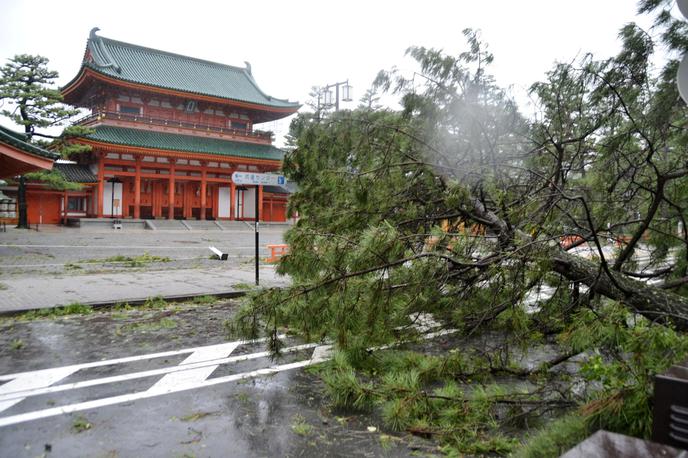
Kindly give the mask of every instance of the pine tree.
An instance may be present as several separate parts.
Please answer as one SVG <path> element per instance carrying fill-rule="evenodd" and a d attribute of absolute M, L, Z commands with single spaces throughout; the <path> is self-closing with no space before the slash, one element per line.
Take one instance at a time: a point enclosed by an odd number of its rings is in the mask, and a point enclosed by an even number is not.
<path fill-rule="evenodd" d="M 87 135 L 92 130 L 79 126 L 70 126 L 65 128 L 60 135 L 51 135 L 40 130 L 54 127 L 63 126 L 69 119 L 78 114 L 78 110 L 70 108 L 62 103 L 62 96 L 55 84 L 58 73 L 47 68 L 48 59 L 42 56 L 22 54 L 15 56 L 0 69 L 0 100 L 9 103 L 9 108 L 3 108 L 0 113 L 23 127 L 28 140 L 57 150 L 65 157 L 90 150 L 87 145 L 82 145 L 69 141 L 77 137 Z M 25 195 L 25 177 L 19 179 L 18 228 L 28 228 Z M 44 179 L 53 184 L 60 182 L 61 178 L 56 171 L 32 175 L 34 179 Z M 36 140 L 36 136 L 51 142 Z"/>
<path fill-rule="evenodd" d="M 13 109 L 3 109 L 1 113 L 16 123 L 23 126 L 27 136 L 31 137 L 36 134 L 36 128 L 45 128 L 59 125 L 78 112 L 67 107 L 62 104 L 62 97 L 58 89 L 54 86 L 58 73 L 47 68 L 48 59 L 44 57 L 23 54 L 16 56 L 0 69 L 0 99 L 7 100 L 13 104 Z"/>
<path fill-rule="evenodd" d="M 417 46 L 408 50 L 420 68 L 412 77 L 384 71 L 377 80 L 378 87 L 399 94 L 404 110 L 397 112 L 363 110 L 334 114 L 321 123 L 303 115 L 291 125 L 296 148 L 286 159 L 284 170 L 300 186 L 289 205 L 301 218 L 286 236 L 291 250 L 277 268 L 294 280 L 291 289 L 266 291 L 238 315 L 235 325 L 249 335 L 264 329 L 276 337 L 280 326 L 301 332 L 306 338 L 332 340 L 340 351 L 323 376 L 335 402 L 349 407 L 381 409 L 389 427 L 438 436 L 464 454 L 505 453 L 514 446 L 494 424 L 500 419 L 552 410 L 552 405 L 581 405 L 578 416 L 552 426 L 547 453 L 556 455 L 597 427 L 648 438 L 651 426 L 652 376 L 688 355 L 688 225 L 688 164 L 686 160 L 688 111 L 676 92 L 674 59 L 656 71 L 651 65 L 655 44 L 649 35 L 632 24 L 621 30 L 622 50 L 617 56 L 599 61 L 588 55 L 572 64 L 557 64 L 542 82 L 532 85 L 531 93 L 539 106 L 537 118 L 527 121 L 487 72 L 493 58 L 475 30 L 465 31 L 469 49 L 457 57 Z M 465 342 L 476 338 L 481 346 L 460 349 L 440 360 L 392 352 L 371 356 L 370 347 L 385 346 L 417 335 L 416 320 L 429 313 L 445 327 L 458 328 Z M 585 359 L 579 376 L 598 390 L 583 396 L 563 390 L 548 368 L 574 356 Z M 670 18 L 668 2 L 652 1 L 641 3 L 641 12 L 656 12 L 663 40 L 681 52 L 685 28 Z M 514 349 L 554 344 L 563 353 L 535 368 L 518 367 Z M 539 388 L 524 395 L 507 395 L 494 380 L 496 375 L 522 377 Z M 457 383 L 478 378 L 487 387 L 467 396 Z M 528 298 L 542 287 L 555 291 L 533 307 Z M 590 248 L 587 257 L 573 253 L 584 244 Z M 502 403 L 520 409 L 505 415 Z"/>

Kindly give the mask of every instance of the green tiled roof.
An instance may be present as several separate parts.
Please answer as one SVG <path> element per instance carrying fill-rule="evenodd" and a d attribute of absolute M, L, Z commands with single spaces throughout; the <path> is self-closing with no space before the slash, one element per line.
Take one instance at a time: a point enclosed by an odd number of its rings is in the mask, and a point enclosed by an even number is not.
<path fill-rule="evenodd" d="M 84 165 L 59 162 L 53 164 L 53 170 L 57 170 L 66 180 L 78 183 L 95 183 L 99 181 L 96 175 L 92 173 L 88 166 Z"/>
<path fill-rule="evenodd" d="M 263 186 L 264 192 L 282 194 L 293 194 L 297 189 L 297 185 L 293 182 L 289 181 L 286 185 L 267 185 Z"/>
<path fill-rule="evenodd" d="M 100 125 L 95 128 L 96 132 L 86 137 L 89 139 L 112 144 L 159 149 L 174 151 L 209 154 L 213 155 L 243 157 L 247 158 L 273 160 L 282 160 L 285 152 L 271 145 L 246 143 L 231 141 L 215 138 L 201 137 L 158 132 L 146 130 Z"/>
<path fill-rule="evenodd" d="M 300 105 L 296 102 L 271 97 L 260 90 L 251 73 L 251 68 L 249 64 L 245 67 L 235 67 L 135 45 L 95 35 L 97 28 L 92 30 L 87 45 L 87 51 L 83 65 L 108 76 L 125 81 L 186 92 L 263 105 L 269 107 L 298 109 Z"/>
<path fill-rule="evenodd" d="M 29 143 L 26 135 L 13 131 L 2 126 L 0 126 L 0 141 L 11 145 L 27 153 L 51 159 L 56 159 L 60 158 L 59 153 L 49 151 Z"/>

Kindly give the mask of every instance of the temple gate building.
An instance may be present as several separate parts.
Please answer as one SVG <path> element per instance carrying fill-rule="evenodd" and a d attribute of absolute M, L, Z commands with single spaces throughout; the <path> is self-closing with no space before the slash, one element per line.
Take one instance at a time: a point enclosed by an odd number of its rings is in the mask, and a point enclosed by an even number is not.
<path fill-rule="evenodd" d="M 92 112 L 77 123 L 94 129 L 94 133 L 78 141 L 90 145 L 92 149 L 73 158 L 77 163 L 58 167 L 65 177 L 85 184 L 80 192 L 52 193 L 62 196 L 59 212 L 39 222 L 49 222 L 70 217 L 110 217 L 144 219 L 253 219 L 256 198 L 264 221 L 286 221 L 287 190 L 280 187 L 235 185 L 230 178 L 234 171 L 276 172 L 280 170 L 284 152 L 272 145 L 272 133 L 253 129 L 256 124 L 283 118 L 296 112 L 301 107 L 298 103 L 272 97 L 261 91 L 252 75 L 251 66 L 235 67 L 117 41 L 96 35 L 97 29 L 92 29 L 79 73 L 61 89 L 65 102 Z M 29 187 L 29 209 L 42 196 L 36 186 Z M 29 213 L 30 223 L 38 223 Z"/>

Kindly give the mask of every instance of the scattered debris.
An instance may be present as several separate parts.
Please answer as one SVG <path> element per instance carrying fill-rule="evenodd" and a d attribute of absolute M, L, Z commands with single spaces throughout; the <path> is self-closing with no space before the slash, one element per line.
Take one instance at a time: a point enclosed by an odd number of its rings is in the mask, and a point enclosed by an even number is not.
<path fill-rule="evenodd" d="M 310 424 L 305 421 L 304 417 L 298 414 L 293 417 L 293 422 L 291 426 L 293 432 L 298 435 L 303 436 L 307 436 L 312 432 L 313 428 Z"/>
<path fill-rule="evenodd" d="M 187 441 L 181 441 L 180 444 L 184 444 L 185 445 L 197 443 L 201 441 L 203 437 L 203 432 L 195 429 L 193 428 L 188 428 L 188 433 L 193 433 L 193 437 Z"/>
<path fill-rule="evenodd" d="M 92 423 L 88 422 L 86 418 L 82 416 L 77 416 L 74 420 L 72 424 L 72 428 L 76 433 L 80 433 L 84 431 L 89 430 L 92 428 Z"/>
<path fill-rule="evenodd" d="M 220 415 L 220 412 L 216 411 L 212 412 L 196 412 L 180 418 L 178 418 L 182 421 L 186 422 L 190 422 L 199 420 L 208 416 L 213 416 Z"/>
<path fill-rule="evenodd" d="M 228 258 L 228 253 L 224 253 L 220 250 L 213 246 L 209 246 L 208 248 L 217 256 L 217 258 L 223 261 L 227 260 Z"/>

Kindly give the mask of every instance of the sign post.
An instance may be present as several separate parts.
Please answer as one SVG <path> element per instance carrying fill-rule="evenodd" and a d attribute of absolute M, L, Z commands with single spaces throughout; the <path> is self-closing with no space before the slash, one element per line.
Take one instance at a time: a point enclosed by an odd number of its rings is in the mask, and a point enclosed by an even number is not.
<path fill-rule="evenodd" d="M 256 186 L 254 199 L 255 203 L 255 278 L 256 286 L 259 286 L 259 223 L 259 186 Z"/>
<path fill-rule="evenodd" d="M 237 171 L 232 174 L 232 182 L 238 185 L 254 185 L 256 190 L 254 198 L 255 202 L 255 269 L 256 285 L 259 286 L 259 217 L 260 213 L 259 202 L 259 186 L 266 185 L 286 185 L 286 178 L 282 175 L 277 175 L 261 173 L 241 172 Z"/>

